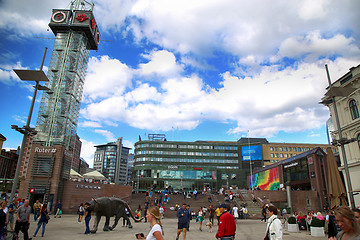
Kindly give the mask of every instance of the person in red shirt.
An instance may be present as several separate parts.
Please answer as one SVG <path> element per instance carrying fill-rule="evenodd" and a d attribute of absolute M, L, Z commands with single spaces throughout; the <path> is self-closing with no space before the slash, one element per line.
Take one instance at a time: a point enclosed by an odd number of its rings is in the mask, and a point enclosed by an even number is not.
<path fill-rule="evenodd" d="M 221 215 L 220 214 L 218 231 L 216 235 L 217 240 L 218 239 L 225 240 L 233 240 L 235 237 L 236 227 L 235 220 L 232 214 L 231 214 L 227 212 L 228 208 L 228 206 L 224 203 L 219 206 L 219 207 Z"/>

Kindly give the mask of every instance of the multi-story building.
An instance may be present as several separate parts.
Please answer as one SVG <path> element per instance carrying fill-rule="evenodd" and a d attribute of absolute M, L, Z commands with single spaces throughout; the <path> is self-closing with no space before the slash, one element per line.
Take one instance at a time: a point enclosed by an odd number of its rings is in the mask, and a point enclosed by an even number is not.
<path fill-rule="evenodd" d="M 122 141 L 122 136 L 115 142 L 113 142 L 102 145 L 95 146 L 96 150 L 94 156 L 94 169 L 98 171 L 104 175 L 109 181 L 118 185 L 126 185 L 128 180 L 128 162 L 129 152 L 130 148 L 123 146 Z"/>
<path fill-rule="evenodd" d="M 28 139 L 25 151 L 20 175 L 26 179 L 20 182 L 19 197 L 28 198 L 32 201 L 39 199 L 48 200 L 50 210 L 55 202 L 61 201 L 64 188 L 64 182 L 69 178 L 71 166 L 75 159 L 75 165 L 79 164 L 80 149 L 81 145 L 76 133 L 85 77 L 90 50 L 97 50 L 100 39 L 99 31 L 93 13 L 94 5 L 82 0 L 76 0 L 70 3 L 70 9 L 54 9 L 51 16 L 49 26 L 55 36 L 55 40 L 47 75 L 49 80 L 45 85 L 49 89 L 44 91 L 39 109 L 36 128 L 37 133 L 32 141 Z M 73 168 L 78 170 L 78 165 Z"/>
<path fill-rule="evenodd" d="M 360 98 L 360 65 L 357 66 L 349 69 L 351 70 L 330 85 L 328 91 L 322 99 L 322 104 L 326 105 L 330 110 L 330 114 L 333 124 L 333 130 L 331 133 L 333 141 L 337 140 L 341 162 L 342 164 L 340 168 L 344 175 L 346 175 L 346 171 L 344 161 L 346 155 L 350 182 L 353 189 L 360 189 L 360 116 L 359 112 Z M 360 206 L 360 195 L 354 195 L 355 206 Z M 334 106 L 336 106 L 338 118 L 338 122 L 337 120 Z M 341 149 L 341 144 L 344 148 L 345 157 Z M 345 177 L 347 189 L 349 184 Z M 340 132 L 338 125 L 340 126 Z"/>
<path fill-rule="evenodd" d="M 236 142 L 218 141 L 200 141 L 190 142 L 166 141 L 164 134 L 162 139 L 154 141 L 150 139 L 160 139 L 158 138 L 152 138 L 152 134 L 148 134 L 149 140 L 141 141 L 135 143 L 135 157 L 134 168 L 135 176 L 138 180 L 140 190 L 144 190 L 149 188 L 154 184 L 161 188 L 169 186 L 176 190 L 185 189 L 185 190 L 194 189 L 201 189 L 205 186 L 215 189 L 224 186 L 234 185 L 239 183 L 244 186 L 246 185 L 246 175 L 250 166 L 249 162 L 246 156 L 240 156 L 242 146 Z M 263 161 L 261 160 L 253 160 L 252 167 L 259 167 L 263 165 Z"/>
<path fill-rule="evenodd" d="M 281 161 L 311 150 L 311 149 L 319 147 L 326 153 L 326 148 L 329 147 L 329 144 L 309 144 L 303 143 L 305 144 L 299 143 L 269 143 L 263 145 L 263 156 L 266 161 L 265 160 L 265 165 L 273 164 L 273 163 Z M 332 145 L 332 149 L 334 153 L 337 152 L 337 148 L 333 146 Z"/>
<path fill-rule="evenodd" d="M 253 170 L 258 169 L 273 162 L 285 159 L 285 153 L 288 157 L 302 153 L 314 148 L 319 147 L 325 148 L 332 145 L 302 144 L 270 143 L 264 138 L 241 138 L 237 142 L 225 141 L 200 141 L 190 142 L 166 141 L 163 134 L 163 139 L 155 138 L 149 133 L 149 139 L 135 143 L 134 182 L 139 184 L 139 189 L 144 190 L 150 188 L 154 183 L 161 188 L 167 185 L 172 187 L 176 190 L 183 189 L 201 189 L 205 186 L 218 189 L 223 186 L 229 186 L 234 185 L 245 188 L 248 186 L 247 180 L 247 176 L 251 174 Z M 293 151 L 296 147 L 296 153 Z"/>

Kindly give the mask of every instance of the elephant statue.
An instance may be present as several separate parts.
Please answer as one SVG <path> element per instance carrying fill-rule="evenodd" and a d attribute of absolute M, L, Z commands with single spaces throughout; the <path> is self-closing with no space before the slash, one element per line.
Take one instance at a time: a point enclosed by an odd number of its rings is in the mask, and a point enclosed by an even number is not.
<path fill-rule="evenodd" d="M 105 225 L 104 226 L 103 231 L 107 231 L 112 230 L 116 227 L 120 218 L 122 217 L 127 220 L 129 224 L 129 228 L 133 228 L 132 227 L 130 220 L 125 211 L 125 208 L 127 208 L 129 212 L 131 217 L 133 218 L 135 222 L 139 222 L 143 219 L 135 219 L 127 202 L 121 199 L 112 197 L 101 197 L 92 200 L 88 203 L 90 204 L 89 209 L 96 213 L 96 219 L 94 223 L 93 230 L 92 228 L 91 233 L 96 233 L 101 217 L 104 216 L 106 217 Z M 115 216 L 115 220 L 113 225 L 109 227 L 110 217 Z"/>

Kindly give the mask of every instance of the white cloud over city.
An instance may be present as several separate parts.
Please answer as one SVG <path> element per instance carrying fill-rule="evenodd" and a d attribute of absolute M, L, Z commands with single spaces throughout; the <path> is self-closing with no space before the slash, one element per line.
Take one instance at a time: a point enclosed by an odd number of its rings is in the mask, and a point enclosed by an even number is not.
<path fill-rule="evenodd" d="M 308 137 L 319 135 L 315 130 L 324 125 L 329 116 L 329 109 L 319 104 L 328 84 L 324 66 L 328 64 L 333 81 L 343 75 L 351 67 L 360 64 L 360 16 L 357 11 L 360 7 L 360 1 L 352 0 L 339 1 L 335 0 L 266 1 L 176 0 L 125 0 L 117 1 L 104 0 L 95 2 L 95 15 L 103 36 L 108 42 L 101 42 L 99 48 L 106 45 L 108 52 L 93 53 L 89 61 L 79 126 L 103 138 L 103 141 L 114 141 L 118 136 L 111 131 L 119 125 L 147 131 L 170 131 L 174 128 L 181 130 L 193 130 L 203 123 L 211 121 L 225 124 L 229 135 L 237 135 L 251 130 L 252 137 L 272 137 L 282 131 L 291 133 L 309 131 Z M 23 0 L 0 2 L 0 28 L 8 32 L 6 39 L 18 42 L 25 41 L 25 37 L 51 36 L 46 30 L 52 8 L 66 8 L 69 2 L 64 0 L 54 2 L 42 0 L 36 6 Z M 20 62 L 8 57 L 12 62 L 0 66 L 0 81 L 8 86 L 14 77 L 11 68 L 24 66 Z M 122 52 L 114 54 L 119 39 L 126 39 L 125 43 L 137 49 L 138 59 L 134 62 L 128 62 Z M 90 146 L 94 141 L 83 136 L 83 151 L 94 151 Z M 0 57 L 12 54 L 18 57 L 18 53 L 5 52 Z M 26 23 L 19 20 L 26 17 Z M 33 15 L 34 11 L 42 13 Z"/>

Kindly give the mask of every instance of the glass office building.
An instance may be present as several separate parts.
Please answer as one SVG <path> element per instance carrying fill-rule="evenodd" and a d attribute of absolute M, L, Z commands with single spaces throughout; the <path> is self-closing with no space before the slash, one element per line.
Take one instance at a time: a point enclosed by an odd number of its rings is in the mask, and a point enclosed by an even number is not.
<path fill-rule="evenodd" d="M 237 142 L 217 141 L 202 141 L 188 142 L 166 141 L 164 134 L 162 139 L 156 138 L 156 141 L 149 133 L 149 139 L 135 143 L 135 152 L 134 173 L 133 178 L 137 184 L 136 188 L 143 190 L 149 189 L 154 183 L 159 189 L 169 185 L 175 190 L 185 189 L 186 190 L 201 189 L 205 186 L 216 190 L 222 186 L 241 185 L 246 186 L 246 176 L 250 171 L 250 167 L 249 160 L 246 156 L 242 156 L 242 147 L 247 145 L 242 145 Z M 263 165 L 262 159 L 251 162 L 253 167 L 259 167 Z"/>

